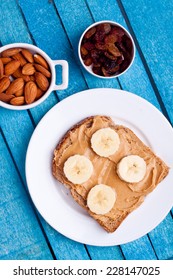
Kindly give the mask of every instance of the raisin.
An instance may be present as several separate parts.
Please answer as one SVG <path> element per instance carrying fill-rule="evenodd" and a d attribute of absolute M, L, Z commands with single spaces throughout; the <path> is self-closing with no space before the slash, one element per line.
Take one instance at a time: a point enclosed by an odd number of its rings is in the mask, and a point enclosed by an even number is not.
<path fill-rule="evenodd" d="M 87 66 L 90 66 L 92 63 L 92 59 L 93 58 L 89 57 L 84 60 L 84 64 Z"/>
<path fill-rule="evenodd" d="M 99 42 L 95 44 L 95 47 L 100 50 L 107 50 L 107 45 L 105 43 Z"/>
<path fill-rule="evenodd" d="M 122 61 L 124 62 L 120 65 L 120 69 L 122 73 L 125 69 L 128 69 L 126 68 L 130 65 L 129 64 L 127 61 Z"/>
<path fill-rule="evenodd" d="M 126 50 L 126 49 L 123 43 L 124 42 L 119 42 L 121 43 L 117 43 L 116 46 L 117 46 L 119 50 L 123 51 L 125 54 Z"/>
<path fill-rule="evenodd" d="M 108 77 L 112 75 L 110 74 L 109 73 L 104 67 L 103 67 L 101 68 L 103 75 L 103 76 Z"/>
<path fill-rule="evenodd" d="M 118 64 L 114 61 L 107 59 L 105 63 L 104 64 L 104 68 L 107 70 L 109 70 L 113 68 Z"/>
<path fill-rule="evenodd" d="M 133 49 L 132 43 L 130 39 L 130 38 L 125 35 L 124 35 L 122 39 L 124 43 L 126 49 L 131 52 L 132 48 Z"/>
<path fill-rule="evenodd" d="M 105 38 L 104 40 L 106 44 L 113 43 L 117 42 L 118 38 L 119 37 L 115 34 L 108 34 Z"/>
<path fill-rule="evenodd" d="M 115 66 L 115 67 L 108 70 L 108 71 L 111 75 L 114 74 L 119 70 L 120 66 L 118 65 Z"/>
<path fill-rule="evenodd" d="M 96 75 L 103 76 L 102 72 L 101 67 L 94 67 L 93 65 L 92 70 Z"/>
<path fill-rule="evenodd" d="M 92 37 L 95 33 L 96 31 L 96 27 L 94 27 L 90 29 L 85 33 L 84 38 L 88 39 Z"/>
<path fill-rule="evenodd" d="M 111 30 L 111 25 L 108 23 L 105 23 L 98 25 L 97 30 L 99 30 L 103 32 L 104 34 L 108 34 Z"/>
<path fill-rule="evenodd" d="M 82 45 L 80 50 L 81 52 L 81 56 L 84 57 L 88 54 L 88 50 L 83 46 Z"/>
<path fill-rule="evenodd" d="M 110 34 L 114 34 L 120 36 L 118 37 L 122 37 L 125 33 L 125 32 L 122 28 L 117 26 L 113 26 L 111 29 L 111 30 Z"/>
<path fill-rule="evenodd" d="M 117 60 L 117 57 L 113 55 L 112 56 L 109 52 L 105 51 L 104 54 L 106 57 L 112 60 Z"/>
<path fill-rule="evenodd" d="M 99 59 L 99 56 L 100 54 L 98 50 L 95 49 L 91 51 L 91 56 L 93 63 L 97 63 Z"/>
<path fill-rule="evenodd" d="M 124 60 L 124 56 L 122 55 L 119 57 L 118 57 L 116 61 L 118 65 L 119 64 L 120 65 L 123 61 Z"/>
<path fill-rule="evenodd" d="M 119 69 L 119 65 L 114 66 L 116 67 L 109 69 L 111 68 L 107 69 L 104 67 L 102 67 L 102 69 L 103 75 L 108 77 L 109 76 L 115 75 L 118 71 Z"/>
<path fill-rule="evenodd" d="M 127 53 L 125 54 L 124 55 L 124 59 L 121 64 L 120 67 L 121 72 L 123 72 L 126 68 L 127 70 L 127 68 L 129 65 L 131 61 L 131 56 Z"/>
<path fill-rule="evenodd" d="M 121 56 L 121 53 L 117 47 L 113 44 L 109 44 L 108 51 L 113 55 L 119 57 L 117 56 Z"/>
<path fill-rule="evenodd" d="M 94 41 L 97 42 L 102 42 L 104 38 L 105 34 L 103 31 L 96 31 L 96 32 L 94 36 Z"/>
<path fill-rule="evenodd" d="M 83 46 L 84 48 L 90 51 L 91 50 L 95 48 L 94 44 L 88 41 L 89 42 L 84 43 Z"/>
<path fill-rule="evenodd" d="M 101 63 L 96 63 L 94 64 L 93 62 L 93 67 L 98 68 L 96 67 L 101 67 Z"/>
<path fill-rule="evenodd" d="M 104 64 L 107 60 L 107 59 L 104 54 L 104 53 L 100 55 L 98 61 L 100 62 L 98 63 Z"/>

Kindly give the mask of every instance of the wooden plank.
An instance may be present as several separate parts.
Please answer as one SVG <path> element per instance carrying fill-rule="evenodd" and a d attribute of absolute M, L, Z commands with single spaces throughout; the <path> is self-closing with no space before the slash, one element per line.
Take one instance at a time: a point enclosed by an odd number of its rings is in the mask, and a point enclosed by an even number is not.
<path fill-rule="evenodd" d="M 157 259 L 157 257 L 155 253 L 147 236 L 148 235 L 146 235 L 141 238 L 129 243 L 122 245 L 121 246 L 123 252 L 127 260 L 153 260 Z"/>
<path fill-rule="evenodd" d="M 14 250 L 14 248 L 12 245 L 12 253 L 7 255 L 3 255 L 2 258 L 0 256 L 0 260 L 49 260 L 49 257 L 48 259 L 47 254 L 44 254 L 44 245 L 39 243 L 35 243 L 35 244 L 30 245 L 23 248 L 21 247 Z M 42 252 L 42 254 L 40 257 L 40 252 Z M 51 258 L 50 259 L 51 261 Z"/>
<path fill-rule="evenodd" d="M 0 108 L 0 121 L 1 127 L 6 138 L 11 151 L 17 165 L 23 181 L 25 184 L 25 160 L 26 152 L 29 141 L 30 138 L 33 132 L 33 126 L 31 121 L 26 111 L 16 111 L 8 110 L 4 108 Z"/>
<path fill-rule="evenodd" d="M 89 257 L 83 245 L 68 238 L 64 236 L 58 232 L 54 230 L 43 220 L 43 225 L 49 237 L 49 241 L 53 244 L 53 248 L 57 259 L 60 260 L 89 260 Z"/>
<path fill-rule="evenodd" d="M 17 166 L 20 172 L 24 182 L 25 182 L 25 175 L 24 171 L 25 161 L 25 156 L 27 148 L 28 142 L 33 131 L 33 127 L 29 117 L 26 111 L 12 111 L 1 109 L 0 120 L 2 124 L 2 128 L 14 158 Z M 43 219 L 41 218 L 41 222 L 44 223 L 44 228 L 46 228 L 46 233 L 57 258 L 63 258 L 64 253 L 62 245 L 59 250 L 57 244 L 61 243 L 66 249 L 64 258 L 69 259 L 76 259 L 78 255 L 80 259 L 88 259 L 88 255 L 83 245 L 74 242 L 73 247 L 71 241 L 62 237 L 61 241 L 61 235 L 57 234 L 52 228 L 46 227 Z M 18 6 L 16 6 L 16 1 L 10 1 L 8 4 L 8 8 L 4 14 L 5 23 L 4 30 L 8 28 L 12 30 L 14 26 L 19 24 L 20 32 L 16 34 L 14 38 L 13 37 L 14 42 L 22 41 L 22 36 L 23 32 L 22 29 L 24 29 L 29 38 L 29 34 L 26 28 Z M 37 123 L 40 119 L 57 101 L 57 99 L 51 95 L 43 104 L 42 104 L 36 108 L 31 110 L 32 115 L 35 123 Z M 2 40 L 3 44 L 9 43 L 4 31 L 3 33 Z M 10 11 L 12 10 L 16 12 L 16 18 L 14 13 L 13 15 L 14 19 L 11 22 L 11 16 Z M 42 26 L 46 20 L 46 13 L 42 20 Z M 5 8 L 6 1 L 1 1 Z M 32 28 L 35 29 L 35 25 L 33 22 Z M 35 14 L 36 18 L 39 14 Z M 45 34 L 44 30 L 42 34 Z M 17 19 L 17 22 L 14 21 Z M 73 90 L 73 87 L 70 89 Z M 37 4 L 35 1 L 35 5 Z M 52 9 L 54 11 L 53 6 Z M 34 8 L 37 9 L 37 7 Z M 85 82 L 82 83 L 85 84 Z"/>
<path fill-rule="evenodd" d="M 110 246 L 106 247 L 102 246 L 98 247 L 99 246 L 90 246 L 88 245 L 87 247 L 89 252 L 92 259 L 93 260 L 120 260 L 124 259 L 124 257 L 121 250 L 119 246 Z"/>
<path fill-rule="evenodd" d="M 0 233 L 0 238 L 1 242 L 0 247 L 0 259 L 35 259 L 36 256 L 39 259 L 52 259 L 52 256 L 48 247 L 33 210 L 31 206 L 27 195 L 23 188 L 21 181 L 16 171 L 11 158 L 3 140 L 1 133 L 0 136 L 0 161 L 1 179 L 0 214 L 1 218 L 0 225 L 1 230 Z"/>
<path fill-rule="evenodd" d="M 157 254 L 159 258 L 164 260 L 166 259 L 170 259 L 173 255 L 173 222 L 172 217 L 169 213 L 166 218 L 157 226 L 157 228 L 150 232 L 150 235 L 149 235 L 152 242 L 152 243 L 156 249 Z"/>
<path fill-rule="evenodd" d="M 4 46 L 4 44 L 9 44 L 15 42 L 21 42 L 21 37 L 23 42 L 28 43 L 32 43 L 32 41 L 29 34 L 23 18 L 22 17 L 19 9 L 18 8 L 16 1 L 9 1 L 1 0 L 0 3 L 0 16 L 1 22 L 0 26 L 1 42 Z"/>
<path fill-rule="evenodd" d="M 152 0 L 151 1 L 141 0 L 128 1 L 122 0 L 122 2 L 133 29 L 135 33 L 141 49 L 155 82 L 164 103 L 171 121 L 173 121 L 173 112 L 172 108 L 173 100 L 172 90 L 173 86 L 173 81 L 170 77 L 172 76 L 173 68 L 173 64 L 171 58 L 173 41 L 173 37 L 169 35 L 172 34 L 173 18 L 172 14 L 173 6 L 173 1 L 164 1 L 160 0 L 156 1 Z M 149 21 L 153 24 L 148 24 Z"/>

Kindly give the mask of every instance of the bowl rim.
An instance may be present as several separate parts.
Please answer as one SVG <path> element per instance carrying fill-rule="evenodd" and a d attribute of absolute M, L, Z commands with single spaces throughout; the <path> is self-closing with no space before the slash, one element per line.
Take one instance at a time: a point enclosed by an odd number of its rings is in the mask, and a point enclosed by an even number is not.
<path fill-rule="evenodd" d="M 80 61 L 82 65 L 85 69 L 87 72 L 96 77 L 103 79 L 111 79 L 116 78 L 122 75 L 123 74 L 130 68 L 134 61 L 136 53 L 136 49 L 133 37 L 132 36 L 128 30 L 122 25 L 119 23 L 115 21 L 109 20 L 103 20 L 95 22 L 87 27 L 84 31 L 80 37 L 78 45 L 78 56 Z M 90 67 L 85 65 L 81 56 L 80 48 L 82 40 L 85 34 L 89 29 L 103 23 L 109 23 L 113 25 L 121 27 L 126 33 L 130 39 L 132 43 L 133 49 L 133 53 L 131 61 L 128 67 L 122 72 L 116 75 L 108 76 L 110 77 L 102 76 L 98 75 L 93 72 L 90 68 Z"/>
<path fill-rule="evenodd" d="M 16 48 L 19 47 L 33 50 L 38 52 L 38 54 L 42 55 L 48 64 L 50 68 L 51 74 L 51 79 L 50 84 L 48 90 L 44 93 L 42 97 L 30 104 L 26 104 L 18 106 L 7 103 L 4 102 L 0 100 L 0 106 L 1 106 L 8 109 L 15 110 L 24 110 L 33 108 L 42 103 L 50 94 L 53 89 L 53 82 L 55 79 L 55 69 L 53 66 L 53 62 L 51 59 L 43 50 L 36 46 L 32 44 L 26 43 L 10 43 L 12 44 L 7 44 L 1 47 L 0 48 L 0 55 L 2 51 L 12 48 Z"/>

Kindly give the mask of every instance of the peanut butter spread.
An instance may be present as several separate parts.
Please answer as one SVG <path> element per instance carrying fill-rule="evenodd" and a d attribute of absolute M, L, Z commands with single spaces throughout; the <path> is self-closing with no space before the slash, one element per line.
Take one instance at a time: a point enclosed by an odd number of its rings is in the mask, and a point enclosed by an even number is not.
<path fill-rule="evenodd" d="M 104 184 L 113 187 L 117 194 L 117 198 L 113 207 L 104 217 L 110 218 L 111 220 L 120 217 L 124 217 L 139 206 L 143 201 L 146 195 L 152 191 L 157 185 L 168 173 L 168 168 L 165 163 L 152 152 L 150 148 L 145 145 L 130 129 L 121 125 L 115 125 L 111 118 L 104 116 L 94 116 L 90 122 L 84 121 L 78 124 L 68 132 L 63 139 L 58 145 L 54 153 L 54 158 L 53 173 L 56 178 L 64 184 L 70 187 L 77 195 L 83 199 L 84 205 L 91 216 L 93 216 L 96 220 L 100 218 L 95 214 L 88 210 L 85 202 L 89 191 L 92 187 L 98 184 Z M 93 173 L 88 181 L 80 185 L 75 185 L 66 178 L 63 171 L 63 167 L 66 160 L 71 156 L 77 154 L 84 155 L 90 159 L 93 165 Z M 92 134 L 101 128 L 111 127 L 118 133 L 120 140 L 119 150 L 107 158 L 98 155 L 92 150 L 90 141 Z M 127 155 L 137 155 L 141 157 L 145 160 L 147 167 L 146 173 L 144 179 L 137 183 L 128 183 L 120 179 L 116 171 L 117 165 L 120 160 Z M 102 218 L 102 223 L 104 223 L 104 219 Z"/>

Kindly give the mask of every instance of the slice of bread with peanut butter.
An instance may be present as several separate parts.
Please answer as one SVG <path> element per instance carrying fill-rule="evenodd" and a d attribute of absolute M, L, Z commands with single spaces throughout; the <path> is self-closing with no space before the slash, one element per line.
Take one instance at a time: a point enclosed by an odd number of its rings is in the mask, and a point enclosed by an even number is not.
<path fill-rule="evenodd" d="M 54 151 L 52 167 L 52 171 L 55 178 L 70 189 L 73 199 L 80 205 L 108 232 L 114 232 L 129 213 L 136 209 L 143 202 L 146 195 L 153 191 L 158 184 L 167 176 L 169 169 L 167 165 L 148 147 L 127 127 L 120 125 L 116 125 L 110 117 L 97 115 L 86 118 L 71 128 L 64 136 L 58 144 Z"/>

